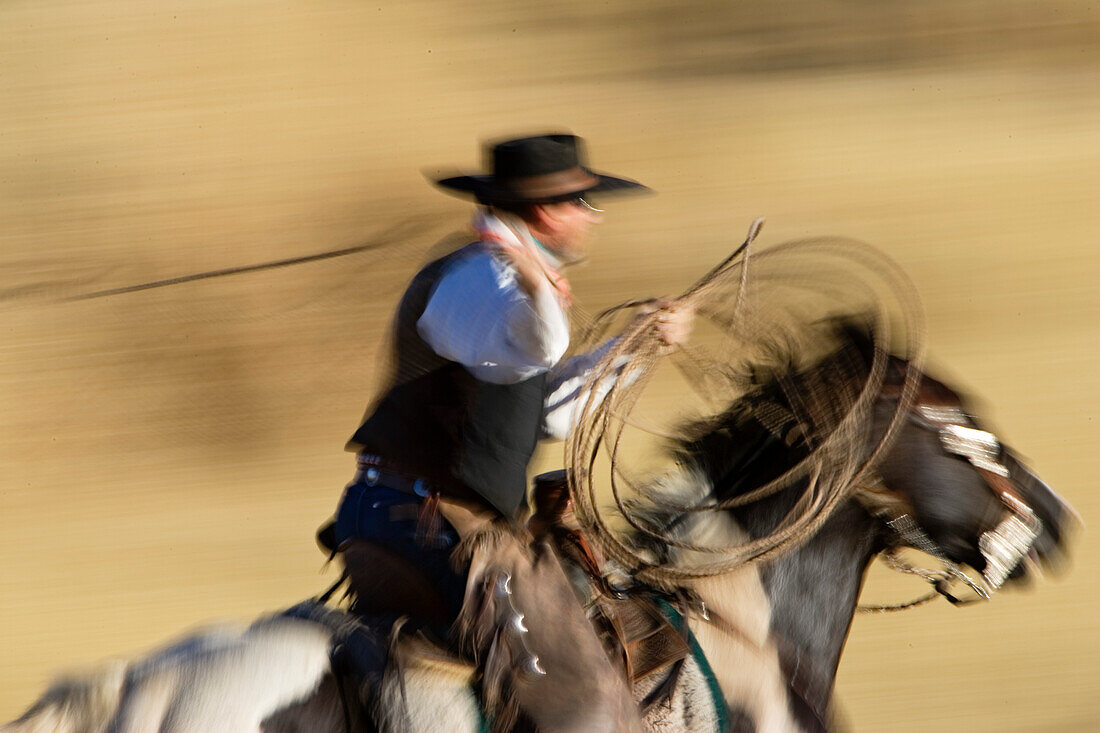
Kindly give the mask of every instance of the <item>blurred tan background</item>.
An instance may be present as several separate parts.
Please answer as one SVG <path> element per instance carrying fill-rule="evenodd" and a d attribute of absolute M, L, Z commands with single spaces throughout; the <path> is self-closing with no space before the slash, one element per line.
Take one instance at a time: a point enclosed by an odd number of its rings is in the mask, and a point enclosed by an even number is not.
<path fill-rule="evenodd" d="M 546 2 L 188 0 L 170 5 L 134 1 L 7 0 L 0 13 L 0 720 L 18 715 L 56 672 L 147 649 L 202 621 L 253 616 L 317 593 L 332 580 L 311 538 L 353 470 L 342 447 L 372 392 L 384 326 L 405 281 L 438 238 L 463 226 L 470 207 L 426 185 L 425 173 L 480 166 L 478 139 L 564 127 L 589 138 L 593 166 L 639 178 L 661 194 L 613 205 L 590 264 L 572 275 L 579 300 L 591 310 L 629 297 L 676 292 L 730 251 L 755 215 L 769 217 L 760 245 L 805 235 L 838 234 L 870 241 L 898 259 L 915 280 L 928 306 L 931 359 L 945 377 L 984 399 L 986 419 L 1091 521 L 1096 522 L 1100 391 L 1096 238 L 1100 219 L 1100 8 L 1083 0 L 768 1 Z M 1100 632 L 1096 534 L 1079 533 L 1068 573 L 976 608 L 928 607 L 895 617 L 857 617 L 837 682 L 841 714 L 854 730 L 1093 731 L 1100 723 Z M 375 247 L 342 257 L 82 300 L 77 295 L 365 245 Z M 865 595 L 879 601 L 924 590 L 874 576 Z M 539 465 L 559 463 L 560 446 L 549 446 Z"/>

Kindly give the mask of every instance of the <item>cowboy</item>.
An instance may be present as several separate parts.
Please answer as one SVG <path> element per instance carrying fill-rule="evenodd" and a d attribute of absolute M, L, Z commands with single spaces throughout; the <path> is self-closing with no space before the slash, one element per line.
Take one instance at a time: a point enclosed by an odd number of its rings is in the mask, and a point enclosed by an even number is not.
<path fill-rule="evenodd" d="M 438 497 L 476 512 L 515 519 L 526 506 L 526 468 L 539 437 L 565 438 L 581 383 L 604 349 L 568 358 L 570 289 L 561 269 L 585 257 L 590 229 L 601 221 L 601 211 L 590 204 L 589 196 L 649 191 L 635 181 L 594 172 L 584 166 L 582 140 L 570 134 L 550 134 L 504 141 L 491 147 L 492 172 L 487 175 L 461 175 L 436 182 L 449 192 L 474 198 L 481 205 L 472 219 L 479 240 L 424 267 L 414 278 L 400 302 L 394 322 L 395 367 L 392 379 L 346 447 L 358 454 L 358 473 L 345 492 L 336 516 L 335 541 L 347 561 L 367 547 L 365 561 L 372 571 L 366 579 L 349 570 L 360 610 L 374 612 L 422 610 L 429 619 L 452 620 L 461 603 L 464 582 L 450 568 L 448 556 L 459 538 L 453 526 L 435 510 Z M 660 328 L 667 343 L 685 339 L 692 314 L 669 308 Z"/>
<path fill-rule="evenodd" d="M 635 181 L 594 172 L 585 166 L 581 139 L 569 134 L 550 134 L 509 140 L 490 146 L 491 173 L 483 175 L 462 175 L 437 181 L 447 192 L 474 198 L 480 205 L 472 219 L 478 240 L 425 266 L 411 281 L 400 302 L 393 324 L 394 372 L 346 448 L 357 453 L 358 471 L 342 496 L 330 540 L 344 560 L 357 613 L 372 616 L 407 615 L 435 630 L 447 629 L 462 609 L 467 581 L 451 567 L 451 554 L 459 540 L 463 521 L 520 520 L 527 507 L 527 466 L 539 438 L 564 438 L 570 427 L 583 382 L 610 344 L 585 354 L 565 358 L 569 343 L 570 287 L 561 270 L 585 257 L 590 230 L 601 221 L 602 211 L 591 204 L 590 196 L 649 191 Z M 663 301 L 657 333 L 667 345 L 685 340 L 694 314 Z"/>
<path fill-rule="evenodd" d="M 472 221 L 478 240 L 425 266 L 412 280 L 398 306 L 393 328 L 394 370 L 389 383 L 347 445 L 358 454 L 358 472 L 345 491 L 337 511 L 332 544 L 344 560 L 357 614 L 378 617 L 406 615 L 443 638 L 462 608 L 467 590 L 466 577 L 452 568 L 452 551 L 467 531 L 458 524 L 520 519 L 527 508 L 527 465 L 540 437 L 564 438 L 571 425 L 584 380 L 610 345 L 568 359 L 570 288 L 561 270 L 585 257 L 590 229 L 601 221 L 601 211 L 590 204 L 590 196 L 648 191 L 638 182 L 593 172 L 584 165 L 581 140 L 569 134 L 552 134 L 510 140 L 491 146 L 492 173 L 445 178 L 437 183 L 448 191 L 474 198 L 480 205 Z M 687 338 L 692 312 L 667 306 L 659 320 L 658 332 L 668 345 Z M 556 570 L 531 566 L 523 570 L 542 587 Z M 563 603 L 575 600 L 567 586 Z M 577 624 L 588 626 L 582 613 Z"/>

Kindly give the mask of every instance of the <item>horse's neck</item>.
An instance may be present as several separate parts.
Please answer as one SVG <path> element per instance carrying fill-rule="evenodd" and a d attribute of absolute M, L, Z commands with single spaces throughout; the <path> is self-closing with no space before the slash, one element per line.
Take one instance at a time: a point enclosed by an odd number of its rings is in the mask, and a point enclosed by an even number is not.
<path fill-rule="evenodd" d="M 853 502 L 849 502 L 830 518 L 816 535 L 795 551 L 763 569 L 762 580 L 772 606 L 770 632 L 777 646 L 781 665 L 795 695 L 811 707 L 819 717 L 826 714 L 831 697 L 838 664 L 850 627 L 867 566 L 879 549 L 875 521 Z"/>
<path fill-rule="evenodd" d="M 873 521 L 854 503 L 839 510 L 811 540 L 797 550 L 763 568 L 750 566 L 729 574 L 696 582 L 694 588 L 711 611 L 709 622 L 698 618 L 692 627 L 711 664 L 733 713 L 748 717 L 758 731 L 819 728 L 825 720 L 839 658 L 849 630 L 863 574 L 877 547 Z M 699 534 L 726 534 L 726 539 L 743 541 L 762 534 L 774 525 L 774 515 L 785 510 L 781 502 L 752 512 L 743 512 L 738 521 L 728 517 L 713 517 L 699 521 L 692 537 L 700 540 Z"/>
<path fill-rule="evenodd" d="M 756 567 L 749 566 L 722 577 L 704 579 L 695 583 L 692 587 L 707 606 L 706 616 L 696 614 L 692 620 L 692 630 L 721 688 L 733 720 L 744 718 L 751 723 L 749 729 L 761 732 L 797 730 L 797 725 L 788 700 L 787 685 L 778 650 L 772 640 L 770 631 L 771 607 L 760 573 Z"/>

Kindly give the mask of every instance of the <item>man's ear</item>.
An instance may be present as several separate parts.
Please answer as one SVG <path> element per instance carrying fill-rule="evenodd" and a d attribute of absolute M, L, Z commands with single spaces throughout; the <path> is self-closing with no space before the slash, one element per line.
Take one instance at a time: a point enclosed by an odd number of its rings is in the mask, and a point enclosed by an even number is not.
<path fill-rule="evenodd" d="M 561 217 L 559 217 L 553 205 L 541 204 L 536 204 L 531 207 L 531 213 L 538 227 L 546 231 L 553 232 L 560 231 L 562 226 Z"/>

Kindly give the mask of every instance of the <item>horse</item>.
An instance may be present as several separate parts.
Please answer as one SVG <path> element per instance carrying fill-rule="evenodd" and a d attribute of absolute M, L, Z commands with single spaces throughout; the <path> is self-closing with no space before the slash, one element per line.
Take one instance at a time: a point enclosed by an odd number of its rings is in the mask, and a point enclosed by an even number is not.
<path fill-rule="evenodd" d="M 949 570 L 932 577 L 940 594 L 955 602 L 944 581 L 959 578 L 985 597 L 1004 580 L 1023 581 L 1035 563 L 1055 564 L 1063 554 L 1067 532 L 1077 518 L 1071 507 L 978 423 L 961 394 L 926 373 L 920 373 L 910 405 L 904 405 L 896 436 L 875 464 L 874 486 L 850 493 L 805 541 L 766 563 L 750 564 L 723 575 L 683 581 L 703 602 L 691 615 L 691 628 L 726 697 L 733 731 L 828 730 L 834 681 L 867 569 L 877 554 L 910 546 L 941 559 Z M 691 426 L 675 451 L 680 462 L 679 474 L 661 479 L 663 498 L 647 510 L 649 523 L 664 533 L 636 532 L 634 542 L 673 568 L 708 560 L 694 547 L 757 541 L 775 531 L 804 496 L 804 482 L 743 505 L 736 499 L 776 480 L 809 454 L 815 426 L 808 425 L 806 402 L 842 361 L 858 363 L 856 383 L 865 378 L 874 351 L 867 335 L 848 323 L 838 328 L 839 347 L 823 360 L 798 373 L 781 373 L 721 414 Z M 890 356 L 883 384 L 874 402 L 863 446 L 864 459 L 877 446 L 896 418 L 906 378 L 906 362 Z M 1017 510 L 1029 520 L 1035 537 L 1007 558 L 985 549 L 998 529 L 1017 520 Z M 731 503 L 728 510 L 687 513 L 666 509 L 669 501 Z M 961 575 L 958 564 L 984 574 L 988 583 L 979 586 Z M 983 444 L 980 456 L 953 441 L 959 436 Z M 827 417 L 816 429 L 819 435 L 836 423 Z M 653 535 L 676 537 L 680 542 L 658 541 Z M 852 389 L 834 382 L 824 390 Z"/>
<path fill-rule="evenodd" d="M 674 676 L 666 667 L 634 689 L 639 701 L 664 684 L 671 691 L 647 707 L 642 723 L 646 730 L 827 731 L 834 680 L 868 566 L 877 555 L 910 546 L 939 558 L 948 570 L 930 576 L 938 592 L 955 601 L 948 580 L 967 584 L 980 595 L 1029 576 L 1029 563 L 1053 564 L 1063 552 L 1075 513 L 1013 453 L 982 428 L 959 393 L 925 373 L 908 381 L 905 361 L 891 356 L 857 443 L 856 463 L 872 458 L 873 474 L 859 475 L 860 487 L 842 493 L 819 521 L 782 552 L 717 574 L 694 571 L 710 562 L 713 546 L 751 544 L 782 529 L 807 502 L 806 484 L 818 478 L 793 471 L 844 415 L 805 409 L 810 395 L 842 363 L 848 370 L 844 385 L 828 384 L 828 392 L 858 389 L 877 358 L 866 335 L 850 328 L 838 330 L 839 348 L 809 367 L 780 370 L 718 415 L 690 425 L 672 450 L 679 467 L 651 483 L 635 506 L 635 528 L 626 544 L 647 567 L 638 577 L 653 577 L 653 568 L 667 570 L 683 604 L 660 603 L 671 619 L 689 630 L 691 652 Z M 309 604 L 301 611 L 266 620 L 238 635 L 193 636 L 121 671 L 54 688 L 1 733 L 34 731 L 223 730 L 272 731 L 435 730 L 443 720 L 452 731 L 483 730 L 486 724 L 473 689 L 474 668 L 409 649 L 382 630 L 367 628 L 342 612 Z M 276 665 L 284 667 L 286 683 L 246 694 L 246 682 Z M 356 664 L 330 651 L 359 646 Z M 965 564 L 984 577 L 980 583 L 957 569 Z M 765 484 L 779 489 L 749 502 Z M 640 582 L 625 593 L 656 592 Z M 237 726 L 214 725 L 219 715 Z M 65 710 L 70 722 L 53 724 Z M 385 660 L 405 659 L 397 669 Z"/>

